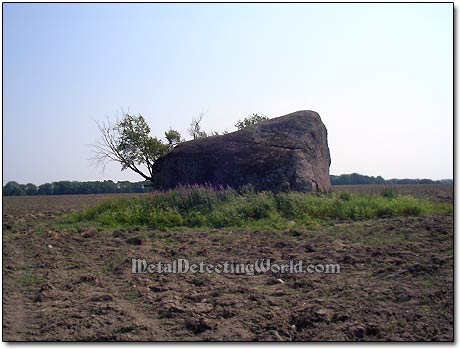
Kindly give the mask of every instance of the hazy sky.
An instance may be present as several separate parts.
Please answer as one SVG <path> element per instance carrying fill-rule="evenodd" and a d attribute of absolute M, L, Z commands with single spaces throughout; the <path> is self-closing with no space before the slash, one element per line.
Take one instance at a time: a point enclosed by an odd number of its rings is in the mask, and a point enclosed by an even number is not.
<path fill-rule="evenodd" d="M 253 112 L 273 117 L 304 109 L 318 111 L 327 128 L 332 161 L 330 172 L 336 174 L 356 172 L 388 178 L 453 178 L 453 4 L 3 4 L 3 155 L 4 183 L 10 180 L 39 184 L 59 180 L 142 180 L 139 176 L 127 171 L 121 172 L 119 165 L 108 166 L 104 172 L 91 166 L 89 145 L 99 137 L 94 120 L 114 119 L 122 108 L 145 115 L 154 135 L 161 136 L 170 126 L 185 133 L 191 118 L 205 110 L 204 129 L 233 130 L 237 120 Z"/>

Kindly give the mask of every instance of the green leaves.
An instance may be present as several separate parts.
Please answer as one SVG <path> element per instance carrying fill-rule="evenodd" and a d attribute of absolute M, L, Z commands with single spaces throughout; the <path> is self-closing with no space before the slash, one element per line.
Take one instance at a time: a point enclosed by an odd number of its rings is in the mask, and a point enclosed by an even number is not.
<path fill-rule="evenodd" d="M 179 132 L 175 130 L 171 129 L 169 129 L 169 130 L 165 132 L 165 137 L 168 143 L 169 148 L 171 148 L 171 149 L 176 145 L 182 142 L 181 136 Z"/>
<path fill-rule="evenodd" d="M 95 155 L 93 158 L 98 164 L 104 164 L 109 161 L 115 161 L 121 164 L 122 170 L 129 169 L 139 174 L 145 179 L 150 180 L 153 176 L 153 165 L 160 157 L 165 155 L 173 149 L 173 147 L 182 141 L 181 136 L 179 132 L 171 129 L 165 133 L 167 144 L 155 137 L 150 136 L 150 128 L 141 114 L 137 116 L 128 114 L 124 114 L 122 119 L 113 124 L 108 123 L 98 124 L 99 129 L 101 133 L 101 141 L 94 145 Z"/>
<path fill-rule="evenodd" d="M 256 124 L 269 118 L 264 115 L 259 115 L 255 113 L 253 113 L 253 114 L 247 117 L 242 120 L 239 120 L 235 125 L 235 127 L 239 130 Z"/>
<path fill-rule="evenodd" d="M 138 117 L 127 114 L 125 114 L 124 118 L 115 124 L 114 129 L 117 135 L 116 144 L 116 150 L 124 160 L 122 164 L 122 169 L 129 168 L 129 165 L 139 165 L 143 164 L 150 167 L 159 157 L 167 153 L 168 147 L 159 140 L 149 135 L 150 129 L 145 120 L 140 114 Z"/>

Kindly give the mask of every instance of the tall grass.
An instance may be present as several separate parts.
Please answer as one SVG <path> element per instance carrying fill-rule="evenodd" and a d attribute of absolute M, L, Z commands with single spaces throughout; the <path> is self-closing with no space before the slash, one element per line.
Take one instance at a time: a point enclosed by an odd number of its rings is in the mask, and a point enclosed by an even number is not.
<path fill-rule="evenodd" d="M 237 191 L 232 189 L 216 188 L 205 186 L 190 186 L 162 192 L 157 192 L 144 196 L 126 199 L 111 199 L 67 217 L 66 223 L 92 222 L 105 226 L 146 226 L 154 228 L 224 228 L 281 229 L 294 226 L 305 226 L 324 223 L 333 220 L 345 221 L 397 216 L 415 216 L 432 213 L 449 212 L 453 208 L 448 204 L 437 204 L 407 196 L 403 196 L 396 193 L 383 192 L 379 195 L 370 195 L 343 193 L 323 194 L 308 194 L 293 192 L 289 193 L 255 192 L 249 188 Z"/>

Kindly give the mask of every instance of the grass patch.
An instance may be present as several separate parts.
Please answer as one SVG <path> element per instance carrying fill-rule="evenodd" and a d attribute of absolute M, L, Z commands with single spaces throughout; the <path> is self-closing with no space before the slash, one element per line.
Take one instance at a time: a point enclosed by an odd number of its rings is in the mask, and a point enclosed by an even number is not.
<path fill-rule="evenodd" d="M 27 270 L 22 273 L 22 274 L 19 279 L 18 283 L 21 288 L 28 287 L 38 286 L 39 285 L 43 282 L 43 278 L 39 275 L 35 273 L 32 271 Z"/>
<path fill-rule="evenodd" d="M 238 191 L 231 189 L 216 190 L 210 187 L 185 187 L 178 189 L 153 193 L 145 196 L 119 199 L 109 199 L 101 203 L 65 217 L 62 223 L 72 226 L 94 224 L 109 228 L 140 226 L 168 229 L 201 228 L 235 228 L 276 230 L 296 227 L 317 226 L 333 221 L 352 221 L 383 217 L 404 216 L 417 216 L 427 214 L 452 212 L 452 204 L 438 204 L 393 192 L 385 191 L 378 195 L 369 195 L 354 193 L 309 194 L 293 192 L 289 193 L 256 192 L 249 190 Z"/>

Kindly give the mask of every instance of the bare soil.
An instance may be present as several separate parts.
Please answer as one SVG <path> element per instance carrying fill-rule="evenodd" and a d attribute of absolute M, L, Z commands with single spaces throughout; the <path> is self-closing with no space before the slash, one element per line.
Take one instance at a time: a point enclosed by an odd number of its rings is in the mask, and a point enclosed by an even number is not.
<path fill-rule="evenodd" d="M 336 222 L 320 228 L 278 232 L 214 230 L 207 232 L 192 231 L 178 232 L 138 229 L 110 231 L 85 230 L 77 231 L 55 229 L 55 218 L 64 213 L 79 209 L 107 197 L 102 195 L 80 196 L 3 197 L 3 341 L 36 341 L 53 340 L 76 341 L 96 340 L 101 341 L 328 341 L 453 341 L 453 215 L 391 218 L 354 222 Z M 131 274 L 131 258 L 144 258 L 153 262 L 187 258 L 192 261 L 217 264 L 226 261 L 251 262 L 259 258 L 270 258 L 274 263 L 296 259 L 316 263 L 340 263 L 341 274 L 281 274 L 268 273 L 254 276 L 214 274 Z M 418 186 L 397 186 L 398 190 L 439 201 L 452 202 L 452 186 Z M 335 189 L 373 192 L 375 186 L 354 186 Z"/>

